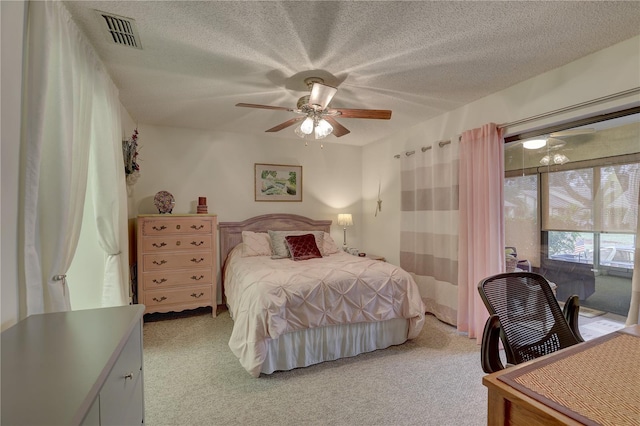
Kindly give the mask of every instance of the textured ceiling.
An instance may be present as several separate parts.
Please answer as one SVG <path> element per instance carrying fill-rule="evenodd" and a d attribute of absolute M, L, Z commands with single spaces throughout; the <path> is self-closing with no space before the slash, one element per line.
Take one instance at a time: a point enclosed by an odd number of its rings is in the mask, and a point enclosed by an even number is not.
<path fill-rule="evenodd" d="M 307 93 L 302 80 L 312 70 L 321 70 L 339 89 L 330 106 L 343 108 L 392 109 L 392 120 L 338 119 L 352 133 L 337 139 L 331 135 L 324 141 L 363 145 L 396 132 L 398 128 L 413 125 L 627 39 L 640 34 L 640 2 L 528 1 L 420 1 L 416 2 L 312 1 L 273 2 L 267 1 L 65 1 L 68 10 L 101 56 L 120 92 L 120 99 L 135 121 L 142 123 L 263 135 L 267 138 L 296 138 L 292 127 L 273 134 L 263 131 L 295 116 L 290 112 L 234 107 L 239 102 L 295 107 L 297 99 Z M 135 19 L 143 50 L 110 44 L 103 24 L 94 9 Z"/>

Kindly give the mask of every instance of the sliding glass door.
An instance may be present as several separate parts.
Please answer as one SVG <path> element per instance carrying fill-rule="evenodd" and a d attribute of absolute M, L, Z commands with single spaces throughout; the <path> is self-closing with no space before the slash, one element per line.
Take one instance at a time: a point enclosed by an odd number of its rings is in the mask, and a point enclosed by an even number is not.
<path fill-rule="evenodd" d="M 629 306 L 634 253 L 637 243 L 638 197 L 640 193 L 640 119 L 637 113 L 622 117 L 508 142 L 505 148 L 505 214 L 506 246 L 515 247 L 519 260 L 526 260 L 532 270 L 542 274 L 557 286 L 557 297 L 561 302 L 574 293 L 580 297 L 582 306 L 626 316 Z M 545 145 L 527 150 L 525 142 L 533 139 L 543 140 Z"/>

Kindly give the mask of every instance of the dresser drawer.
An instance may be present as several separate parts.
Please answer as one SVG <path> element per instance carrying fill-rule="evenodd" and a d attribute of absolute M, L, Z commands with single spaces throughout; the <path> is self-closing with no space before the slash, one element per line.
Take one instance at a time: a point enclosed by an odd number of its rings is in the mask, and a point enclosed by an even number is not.
<path fill-rule="evenodd" d="M 144 304 L 149 308 L 165 306 L 178 305 L 186 303 L 201 303 L 204 305 L 210 305 L 212 298 L 212 286 L 191 287 L 183 289 L 168 289 L 145 291 L 144 296 Z"/>
<path fill-rule="evenodd" d="M 150 290 L 179 285 L 188 285 L 211 284 L 213 276 L 211 268 L 206 269 L 193 269 L 184 271 L 172 272 L 154 272 L 144 273 L 142 277 L 143 288 L 146 290 Z"/>
<path fill-rule="evenodd" d="M 142 224 L 142 234 L 145 236 L 175 234 L 212 234 L 212 222 L 210 218 L 203 218 L 189 217 L 187 218 L 170 218 L 146 219 Z"/>
<path fill-rule="evenodd" d="M 142 242 L 142 246 L 143 252 L 159 252 L 181 250 L 206 249 L 210 249 L 212 245 L 212 236 L 203 234 L 201 235 L 196 234 L 192 235 L 169 235 L 158 237 L 147 237 Z"/>
<path fill-rule="evenodd" d="M 187 253 L 146 254 L 143 255 L 143 265 L 145 271 L 162 270 L 171 270 L 188 268 L 207 267 L 211 267 L 213 264 L 213 254 L 210 252 L 189 252 Z"/>

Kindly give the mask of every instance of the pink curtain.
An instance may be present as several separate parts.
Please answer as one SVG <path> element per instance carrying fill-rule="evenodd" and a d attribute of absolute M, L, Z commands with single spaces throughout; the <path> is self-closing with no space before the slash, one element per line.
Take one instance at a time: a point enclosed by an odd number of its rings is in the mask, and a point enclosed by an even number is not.
<path fill-rule="evenodd" d="M 503 213 L 504 198 L 503 185 L 504 176 L 503 131 L 491 122 L 479 128 L 467 131 L 462 134 L 460 142 L 459 185 L 458 292 L 457 326 L 459 331 L 467 333 L 470 338 L 476 338 L 480 341 L 488 313 L 478 293 L 477 286 L 481 279 L 504 271 L 504 243 L 505 239 Z"/>

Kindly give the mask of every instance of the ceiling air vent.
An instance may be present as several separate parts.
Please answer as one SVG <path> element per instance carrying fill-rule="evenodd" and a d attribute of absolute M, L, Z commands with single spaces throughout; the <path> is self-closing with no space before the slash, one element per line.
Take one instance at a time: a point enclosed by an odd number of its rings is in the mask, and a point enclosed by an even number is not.
<path fill-rule="evenodd" d="M 142 49 L 135 21 L 133 19 L 115 15 L 99 11 L 96 11 L 100 17 L 101 21 L 106 25 L 107 32 L 107 38 L 112 42 L 116 44 L 139 49 Z"/>

